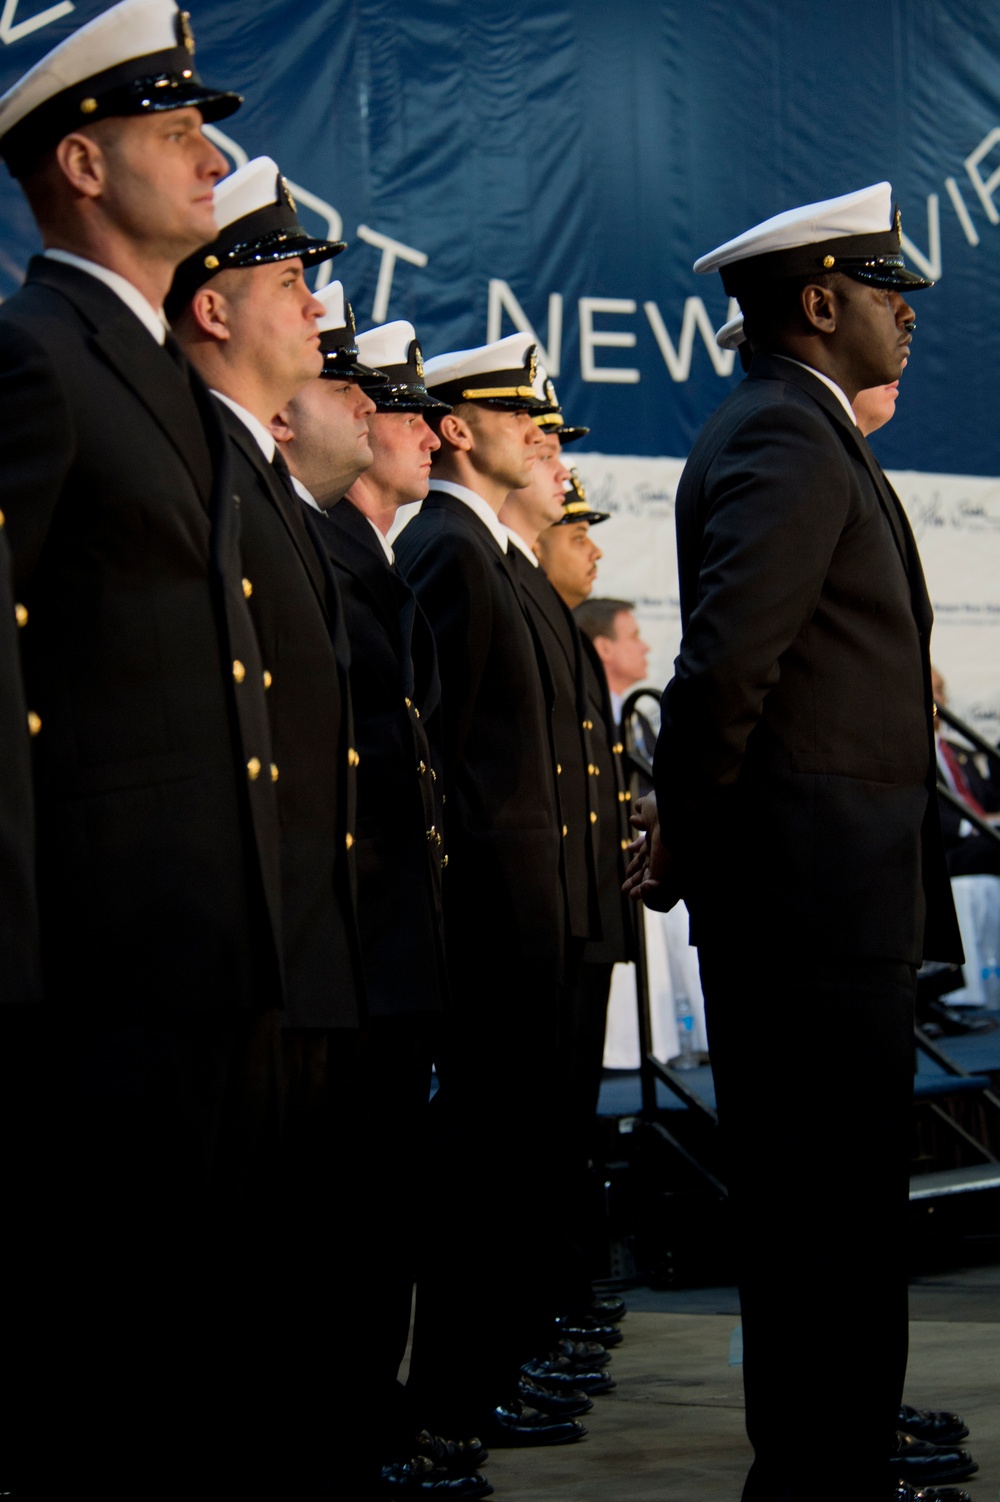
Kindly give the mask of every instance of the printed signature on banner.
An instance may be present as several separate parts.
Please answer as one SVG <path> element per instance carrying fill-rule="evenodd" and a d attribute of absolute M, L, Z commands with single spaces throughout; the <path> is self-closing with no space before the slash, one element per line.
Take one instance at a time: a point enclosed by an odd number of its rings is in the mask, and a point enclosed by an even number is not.
<path fill-rule="evenodd" d="M 978 495 L 962 494 L 947 497 L 939 490 L 921 493 L 910 493 L 903 498 L 905 510 L 918 541 L 929 533 L 946 529 L 967 533 L 1000 534 L 1000 487 L 991 486 Z"/>
<path fill-rule="evenodd" d="M 649 482 L 623 483 L 621 478 L 612 473 L 594 473 L 587 468 L 584 472 L 588 501 L 597 510 L 609 511 L 613 516 L 624 516 L 637 519 L 672 519 L 674 512 L 674 491 L 672 487 L 663 487 Z"/>

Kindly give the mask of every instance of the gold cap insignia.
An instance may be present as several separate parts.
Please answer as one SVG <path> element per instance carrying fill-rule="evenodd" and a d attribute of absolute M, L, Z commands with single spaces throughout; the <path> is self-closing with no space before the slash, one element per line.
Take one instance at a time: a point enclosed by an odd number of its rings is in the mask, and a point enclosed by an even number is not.
<path fill-rule="evenodd" d="M 81 112 L 85 114 L 92 114 L 98 109 L 98 101 L 92 97 L 87 97 L 82 100 L 79 107 Z"/>
<path fill-rule="evenodd" d="M 205 255 L 203 265 L 210 270 L 214 270 L 218 268 L 220 264 L 219 259 L 214 255 L 210 254 L 206 256 Z"/>
<path fill-rule="evenodd" d="M 528 383 L 533 386 L 536 380 L 538 364 L 538 358 L 536 346 L 531 346 L 529 353 L 529 364 Z"/>
<path fill-rule="evenodd" d="M 195 41 L 193 32 L 190 22 L 190 13 L 186 11 L 178 11 L 175 26 L 178 44 L 183 46 L 192 57 L 195 51 Z"/>
<path fill-rule="evenodd" d="M 828 270 L 833 267 L 835 263 L 835 259 L 833 255 L 828 254 L 823 259 L 822 265 Z"/>
<path fill-rule="evenodd" d="M 285 179 L 281 178 L 280 180 L 282 192 L 286 203 L 290 207 L 293 212 L 297 212 L 297 206 L 293 196 Z"/>
<path fill-rule="evenodd" d="M 192 57 L 195 52 L 195 41 L 193 32 L 190 22 L 190 13 L 186 11 L 179 11 L 176 20 L 176 32 L 178 43 L 184 47 Z"/>
<path fill-rule="evenodd" d="M 900 209 L 896 206 L 894 217 L 894 228 L 897 236 L 897 240 L 901 243 L 901 214 Z"/>
<path fill-rule="evenodd" d="M 544 385 L 544 390 L 546 399 L 550 405 L 557 406 L 558 402 L 553 381 L 551 379 L 547 379 Z"/>
<path fill-rule="evenodd" d="M 415 342 L 414 363 L 417 376 L 421 381 L 424 379 L 425 372 L 421 349 L 419 342 Z"/>

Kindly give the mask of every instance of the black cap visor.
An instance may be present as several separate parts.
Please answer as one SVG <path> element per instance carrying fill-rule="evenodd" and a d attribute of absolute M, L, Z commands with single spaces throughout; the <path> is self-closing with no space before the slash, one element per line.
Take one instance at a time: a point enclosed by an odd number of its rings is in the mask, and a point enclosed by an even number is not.
<path fill-rule="evenodd" d="M 349 380 L 361 385 L 367 390 L 371 387 L 374 400 L 374 391 L 381 388 L 387 380 L 383 372 L 362 364 L 357 358 L 357 347 L 351 346 L 323 347 L 323 338 L 321 334 L 321 348 L 324 359 L 324 365 L 319 377 L 334 380 Z"/>
<path fill-rule="evenodd" d="M 302 260 L 304 267 L 308 268 L 331 259 L 346 249 L 346 242 L 331 242 L 312 238 L 297 224 L 291 229 L 277 229 L 254 240 L 233 246 L 229 251 L 221 252 L 215 249 L 220 265 L 215 269 L 246 268 L 298 258 Z"/>
<path fill-rule="evenodd" d="M 612 514 L 591 510 L 586 502 L 574 501 L 564 507 L 564 514 L 560 521 L 553 525 L 562 526 L 583 522 L 595 525 L 607 520 Z"/>
<path fill-rule="evenodd" d="M 550 414 L 538 414 L 533 417 L 536 424 L 544 433 L 557 435 L 563 444 L 573 442 L 587 435 L 590 431 L 589 427 L 567 425 L 563 420 L 562 413 L 558 411 Z"/>
<path fill-rule="evenodd" d="M 434 412 L 443 416 L 452 410 L 449 405 L 427 391 L 421 384 L 401 384 L 393 382 L 391 372 L 387 375 L 385 384 L 371 383 L 370 394 L 379 411 L 404 411 L 430 413 Z M 362 381 L 363 386 L 369 389 L 368 382 Z"/>
<path fill-rule="evenodd" d="M 856 263 L 849 260 L 840 263 L 837 269 L 854 280 L 885 289 L 902 291 L 916 291 L 932 287 L 935 282 L 908 269 L 901 257 L 884 257 Z"/>

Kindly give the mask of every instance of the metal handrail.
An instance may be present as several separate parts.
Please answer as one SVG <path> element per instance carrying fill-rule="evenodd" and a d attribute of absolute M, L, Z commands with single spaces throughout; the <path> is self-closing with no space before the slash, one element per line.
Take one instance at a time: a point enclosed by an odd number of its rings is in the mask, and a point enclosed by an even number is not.
<path fill-rule="evenodd" d="M 952 711 L 944 705 L 935 705 L 935 716 L 957 731 L 980 751 L 1000 768 L 1000 748 L 990 744 L 981 734 L 961 719 Z"/>
<path fill-rule="evenodd" d="M 1000 843 L 1000 830 L 976 812 L 958 795 L 952 791 L 939 775 L 937 787 L 938 795 L 960 812 L 963 818 L 973 825 L 982 833 L 987 835 L 992 839 Z"/>
<path fill-rule="evenodd" d="M 718 1123 L 717 1112 L 694 1092 L 680 1073 L 656 1058 L 652 1048 L 652 1027 L 644 929 L 638 912 L 635 925 L 636 939 L 636 983 L 640 1061 L 640 1077 L 643 1113 L 651 1116 L 656 1110 L 656 1080 L 660 1081 L 689 1108 L 714 1125 Z M 645 696 L 659 702 L 660 694 L 649 688 L 638 688 L 628 695 L 622 704 L 622 736 L 626 765 L 635 784 L 637 773 L 652 783 L 654 770 L 647 757 L 637 749 L 631 719 L 638 702 Z M 702 1171 L 715 1189 L 719 1189 L 719 1181 L 702 1166 Z M 633 785 L 633 797 L 638 789 Z"/>

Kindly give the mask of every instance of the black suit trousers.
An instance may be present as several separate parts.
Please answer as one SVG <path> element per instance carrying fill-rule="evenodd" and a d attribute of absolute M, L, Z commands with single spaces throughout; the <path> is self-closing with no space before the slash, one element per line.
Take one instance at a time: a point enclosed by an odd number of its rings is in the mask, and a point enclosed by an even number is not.
<path fill-rule="evenodd" d="M 405 1421 L 400 1418 L 396 1379 L 409 1331 L 420 1205 L 426 1194 L 423 1153 L 430 1087 L 433 1019 L 419 1015 L 373 1019 L 360 1030 L 287 1029 L 283 1038 L 285 1108 L 282 1156 L 281 1265 L 289 1316 L 284 1328 L 280 1366 L 290 1426 L 282 1438 L 295 1495 L 310 1495 L 334 1474 L 345 1498 L 365 1495 L 385 1460 L 409 1457 Z"/>
<path fill-rule="evenodd" d="M 814 1426 L 817 1398 L 851 1410 L 851 1495 L 861 1502 L 884 1502 L 892 1493 L 888 1466 L 908 1354 L 905 1236 L 912 1115 L 914 968 L 908 964 L 867 959 L 802 957 L 798 967 L 786 958 L 750 967 L 733 949 L 701 947 L 700 960 L 712 1061 L 738 1239 L 747 1427 L 756 1456 L 743 1493 L 744 1502 L 822 1502 L 844 1495 L 842 1474 L 816 1474 Z"/>
<path fill-rule="evenodd" d="M 122 1023 L 120 1019 L 80 1022 L 38 1010 L 20 1057 L 29 1060 L 34 1097 L 19 1131 L 29 1137 L 34 1198 L 18 1197 L 16 1259 L 7 1262 L 19 1296 L 5 1317 L 4 1469 L 32 1495 L 70 1496 L 84 1476 L 99 1476 L 101 1497 L 163 1499 L 184 1493 L 194 1475 L 206 1495 L 254 1496 L 262 1434 L 256 1420 L 261 1392 L 274 1380 L 261 1297 L 275 1276 L 271 1255 L 280 1101 L 277 1012 Z"/>
<path fill-rule="evenodd" d="M 551 1152 L 557 1129 L 555 1034 L 526 1022 L 523 1031 L 487 1025 L 493 1009 L 484 1007 L 485 1026 L 474 1016 L 448 1019 L 436 1056 L 441 1086 L 432 1103 L 430 1156 L 434 1180 L 434 1214 L 429 1217 L 418 1271 L 416 1316 L 409 1385 L 413 1412 L 436 1432 L 451 1435 L 473 1434 L 493 1405 L 514 1395 L 520 1363 L 546 1350 L 559 1304 L 557 1282 L 565 1247 L 553 1223 L 563 1175 L 559 1156 Z M 470 1355 L 470 1332 L 486 1318 L 490 1336 Z"/>

